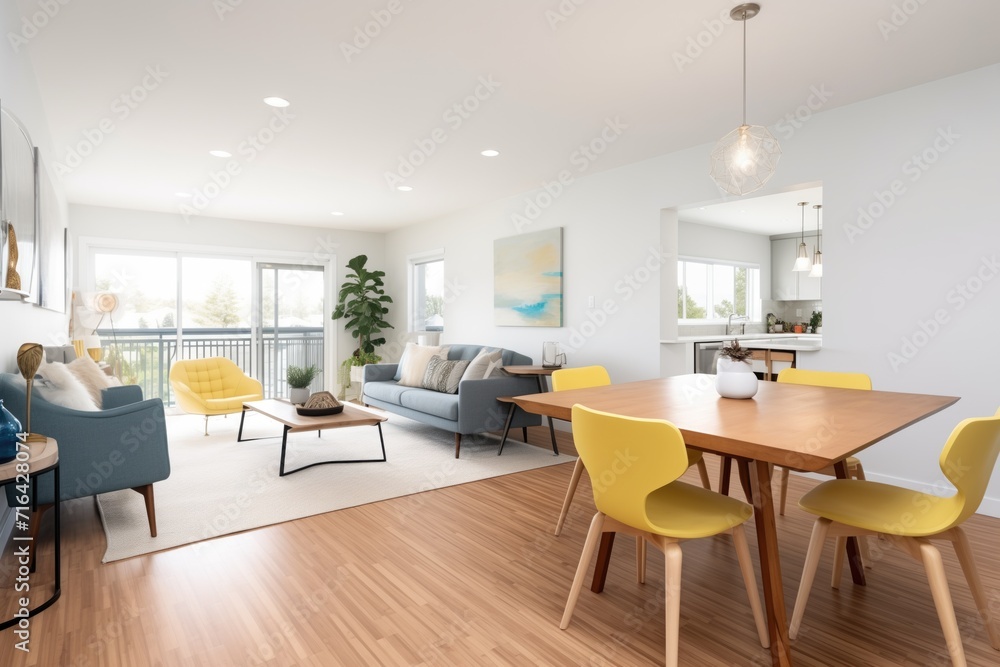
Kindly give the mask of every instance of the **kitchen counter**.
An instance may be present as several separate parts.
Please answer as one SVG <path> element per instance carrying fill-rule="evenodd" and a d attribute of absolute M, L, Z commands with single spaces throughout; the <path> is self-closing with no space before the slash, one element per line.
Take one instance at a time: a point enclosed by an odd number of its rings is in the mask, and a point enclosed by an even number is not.
<path fill-rule="evenodd" d="M 661 344 L 691 344 L 689 343 L 739 340 L 742 346 L 752 349 L 762 349 L 808 351 L 819 351 L 822 347 L 822 334 L 776 334 L 758 333 L 728 336 L 722 334 L 691 336 L 681 336 L 675 339 L 667 340 L 660 340 Z"/>

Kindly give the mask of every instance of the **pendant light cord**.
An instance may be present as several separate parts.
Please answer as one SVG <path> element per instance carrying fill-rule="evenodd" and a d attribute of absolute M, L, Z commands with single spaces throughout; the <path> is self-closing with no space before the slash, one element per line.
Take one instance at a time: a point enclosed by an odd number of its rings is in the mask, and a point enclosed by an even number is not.
<path fill-rule="evenodd" d="M 746 109 L 747 105 L 746 98 L 746 88 L 747 90 L 746 81 L 746 34 L 747 28 L 746 26 L 747 22 L 746 9 L 743 12 L 743 90 L 743 125 L 746 126 Z"/>

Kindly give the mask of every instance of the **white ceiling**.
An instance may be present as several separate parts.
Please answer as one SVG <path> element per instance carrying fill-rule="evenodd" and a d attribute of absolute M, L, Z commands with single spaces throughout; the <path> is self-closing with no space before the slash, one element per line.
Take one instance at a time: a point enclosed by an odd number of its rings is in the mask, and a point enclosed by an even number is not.
<path fill-rule="evenodd" d="M 804 201 L 809 205 L 805 207 L 804 226 L 806 232 L 815 231 L 817 226 L 817 211 L 812 208 L 815 204 L 823 205 L 822 187 L 808 187 L 801 189 L 764 196 L 749 195 L 740 199 L 678 210 L 678 218 L 682 221 L 732 229 L 754 234 L 771 235 L 795 232 L 799 233 L 803 226 L 802 208 L 797 203 Z M 822 210 L 820 210 L 820 228 L 822 229 Z"/>
<path fill-rule="evenodd" d="M 608 119 L 618 119 L 628 127 L 588 169 L 588 174 L 718 139 L 740 123 L 741 24 L 717 22 L 736 2 L 677 0 L 556 1 L 408 0 L 254 2 L 249 0 L 91 0 L 65 4 L 28 45 L 60 162 L 107 118 L 114 127 L 63 181 L 71 202 L 177 213 L 182 202 L 174 192 L 203 189 L 228 161 L 207 155 L 212 148 L 232 151 L 238 172 L 203 211 L 204 215 L 356 229 L 388 230 L 531 189 L 574 165 L 574 151 L 598 136 Z M 748 122 L 771 126 L 807 101 L 813 87 L 831 91 L 825 110 L 1000 61 L 1000 4 L 994 0 L 958 0 L 926 3 L 883 0 L 764 0 L 760 15 L 748 23 Z M 405 193 L 389 188 L 384 175 L 438 127 L 446 138 L 406 182 L 414 191 Z M 239 150 L 242 141 L 266 128 L 274 111 L 260 101 L 270 94 L 289 98 L 294 119 L 252 158 Z M 499 84 L 458 127 L 446 110 L 475 92 L 481 77 Z M 392 18 L 349 63 L 340 48 L 373 20 L 372 11 Z M 142 84 L 148 66 L 168 73 L 127 115 L 118 99 Z M 678 66 L 676 59 L 699 40 L 705 45 L 691 62 Z M 25 16 L 38 12 L 37 0 L 17 0 Z M 500 158 L 480 157 L 484 148 L 500 149 Z M 563 18 L 559 7 L 575 9 Z"/>

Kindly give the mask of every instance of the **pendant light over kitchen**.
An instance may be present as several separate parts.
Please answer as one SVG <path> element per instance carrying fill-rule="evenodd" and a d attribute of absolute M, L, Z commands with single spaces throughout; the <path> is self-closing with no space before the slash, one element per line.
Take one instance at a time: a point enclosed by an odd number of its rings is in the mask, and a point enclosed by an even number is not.
<path fill-rule="evenodd" d="M 743 121 L 740 126 L 719 140 L 711 154 L 711 177 L 721 189 L 731 194 L 740 196 L 761 189 L 774 174 L 781 151 L 777 140 L 764 126 L 746 124 L 746 22 L 760 12 L 760 6 L 754 2 L 737 5 L 730 13 L 732 20 L 743 22 Z"/>
<path fill-rule="evenodd" d="M 809 277 L 822 278 L 823 274 L 821 244 L 820 213 L 821 205 L 815 205 L 812 207 L 816 210 L 817 216 L 817 244 L 813 255 L 812 264 Z"/>
<path fill-rule="evenodd" d="M 802 223 L 801 224 L 801 230 L 800 243 L 798 249 L 797 257 L 793 266 L 792 271 L 797 272 L 810 271 L 812 266 L 808 253 L 808 249 L 804 241 L 804 211 L 809 202 L 799 202 L 797 206 L 800 206 Z"/>

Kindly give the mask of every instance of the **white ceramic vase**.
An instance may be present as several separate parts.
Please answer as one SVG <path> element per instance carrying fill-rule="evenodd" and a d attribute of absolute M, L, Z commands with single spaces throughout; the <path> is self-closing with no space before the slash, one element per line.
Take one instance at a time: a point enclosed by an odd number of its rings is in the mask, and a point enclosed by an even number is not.
<path fill-rule="evenodd" d="M 747 399 L 752 397 L 758 392 L 758 380 L 752 369 L 750 360 L 740 361 L 734 361 L 726 357 L 720 357 L 717 364 L 716 389 L 720 396 L 727 398 L 740 399 Z"/>
<path fill-rule="evenodd" d="M 289 401 L 294 404 L 305 404 L 308 400 L 311 394 L 308 388 L 289 388 Z"/>

